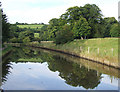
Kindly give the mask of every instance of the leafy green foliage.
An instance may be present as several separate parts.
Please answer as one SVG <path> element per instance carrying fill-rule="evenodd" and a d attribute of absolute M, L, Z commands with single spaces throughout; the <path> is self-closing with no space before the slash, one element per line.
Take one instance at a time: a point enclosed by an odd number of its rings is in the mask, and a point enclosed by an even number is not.
<path fill-rule="evenodd" d="M 9 31 L 9 23 L 7 23 L 7 20 L 6 15 L 3 14 L 4 21 L 3 26 L 4 28 L 3 34 L 4 40 L 10 37 L 11 35 L 11 42 L 23 42 L 24 39 L 29 37 L 30 41 L 30 42 L 35 41 L 55 41 L 56 44 L 63 44 L 74 39 L 86 38 L 90 38 L 109 37 L 118 37 L 117 31 L 119 28 L 112 26 L 116 23 L 118 23 L 116 19 L 114 17 L 102 18 L 102 13 L 98 6 L 94 4 L 87 4 L 82 7 L 75 6 L 73 7 L 68 8 L 65 13 L 60 16 L 60 18 L 53 18 L 49 21 L 49 25 L 45 24 L 36 24 L 38 23 L 33 24 L 21 23 L 16 22 L 16 24 L 10 26 L 10 33 Z M 4 26 L 5 24 L 6 26 L 5 28 Z M 7 27 L 8 29 L 6 29 Z"/>
<path fill-rule="evenodd" d="M 9 40 L 10 38 L 10 30 L 9 27 L 10 29 L 10 24 L 8 22 L 6 14 L 4 14 L 2 9 L 0 9 L 0 15 L 2 15 L 2 43 L 3 43 Z M 1 4 L 0 6 L 1 8 Z"/>
<path fill-rule="evenodd" d="M 27 40 L 29 37 L 30 41 L 33 41 L 34 37 L 34 34 L 30 31 L 23 31 L 19 33 L 19 37 L 18 38 L 23 42 L 25 41 L 23 41 L 27 36 Z"/>
<path fill-rule="evenodd" d="M 37 38 L 39 38 L 39 33 L 34 33 L 34 37 Z"/>
<path fill-rule="evenodd" d="M 110 32 L 111 37 L 120 37 L 120 26 L 117 24 L 119 23 L 112 25 Z"/>
<path fill-rule="evenodd" d="M 116 23 L 117 23 L 117 20 L 113 17 L 106 17 L 108 18 L 104 18 L 104 22 L 105 28 L 104 33 L 104 37 L 110 37 L 111 33 L 110 34 L 111 26 Z"/>
<path fill-rule="evenodd" d="M 13 43 L 21 43 L 22 41 L 21 42 L 20 38 L 13 37 L 15 38 L 11 38 L 9 41 Z"/>
<path fill-rule="evenodd" d="M 90 33 L 90 30 L 91 28 L 85 18 L 81 17 L 75 24 L 72 31 L 73 31 L 74 35 L 74 39 L 75 38 L 85 37 L 86 39 L 86 35 L 87 37 Z"/>
<path fill-rule="evenodd" d="M 29 37 L 25 37 L 23 40 L 23 43 L 27 43 L 30 42 L 30 38 Z"/>
<path fill-rule="evenodd" d="M 50 20 L 49 23 L 48 29 L 49 33 L 49 38 L 55 38 L 56 36 L 56 32 L 58 31 L 59 21 L 58 19 L 54 18 Z"/>
<path fill-rule="evenodd" d="M 63 25 L 63 30 L 61 30 L 57 32 L 57 35 L 55 39 L 55 43 L 58 44 L 63 44 L 73 40 L 73 34 L 71 30 L 70 32 L 70 26 L 69 25 L 65 25 L 64 27 Z"/>

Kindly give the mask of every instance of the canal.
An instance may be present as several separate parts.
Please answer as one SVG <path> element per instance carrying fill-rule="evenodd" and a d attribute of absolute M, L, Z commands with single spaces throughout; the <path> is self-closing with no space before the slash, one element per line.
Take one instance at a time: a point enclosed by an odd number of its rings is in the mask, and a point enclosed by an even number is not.
<path fill-rule="evenodd" d="M 11 53 L 4 58 L 3 57 L 2 66 L 2 81 L 1 88 L 5 90 L 87 90 L 118 90 L 118 80 L 120 79 L 120 75 L 118 75 L 119 70 L 103 65 L 99 64 L 86 60 L 75 57 L 69 55 L 57 53 L 56 52 L 39 49 L 30 47 L 13 47 L 13 49 Z"/>

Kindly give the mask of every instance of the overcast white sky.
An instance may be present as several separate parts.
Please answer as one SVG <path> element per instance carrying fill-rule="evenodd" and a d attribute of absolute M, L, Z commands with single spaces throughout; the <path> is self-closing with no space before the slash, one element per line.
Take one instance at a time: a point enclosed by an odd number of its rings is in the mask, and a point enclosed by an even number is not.
<path fill-rule="evenodd" d="M 89 3 L 90 4 L 95 4 L 101 9 L 104 16 L 105 17 L 115 17 L 118 21 L 118 3 L 120 0 L 1 0 L 2 4 L 3 12 L 4 10 L 5 14 L 7 14 L 9 22 L 12 23 L 18 22 L 29 23 L 39 23 L 43 22 L 44 23 L 48 23 L 50 19 L 55 18 L 59 18 L 60 15 L 66 12 L 67 8 L 75 6 L 84 6 L 84 5 Z"/>

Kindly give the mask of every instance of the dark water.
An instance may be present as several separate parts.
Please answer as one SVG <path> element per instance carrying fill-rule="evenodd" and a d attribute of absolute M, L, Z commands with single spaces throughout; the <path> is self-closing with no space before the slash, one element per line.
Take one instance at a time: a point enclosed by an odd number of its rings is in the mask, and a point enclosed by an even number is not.
<path fill-rule="evenodd" d="M 69 56 L 63 54 L 59 54 L 54 52 L 47 51 L 39 49 L 24 47 L 20 48 L 14 48 L 12 52 L 7 56 L 3 59 L 3 64 L 2 71 L 3 69 L 2 80 L 2 85 L 1 87 L 6 90 L 84 90 L 88 89 L 93 90 L 118 90 L 118 81 L 120 77 L 118 74 L 119 71 L 115 69 L 111 68 L 85 60 Z"/>

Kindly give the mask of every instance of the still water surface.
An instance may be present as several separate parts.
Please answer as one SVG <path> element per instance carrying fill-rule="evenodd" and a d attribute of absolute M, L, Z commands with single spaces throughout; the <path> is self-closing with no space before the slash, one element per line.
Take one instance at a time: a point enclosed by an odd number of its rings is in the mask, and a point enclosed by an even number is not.
<path fill-rule="evenodd" d="M 2 84 L 2 88 L 6 90 L 84 90 L 88 89 L 93 90 L 118 90 L 118 81 L 120 77 L 118 75 L 118 70 L 107 67 L 93 63 L 90 61 L 88 61 L 65 55 L 39 49 L 30 48 L 26 47 L 28 48 L 22 47 L 24 48 L 14 48 L 13 52 L 11 53 L 3 59 L 3 67 Z"/>

